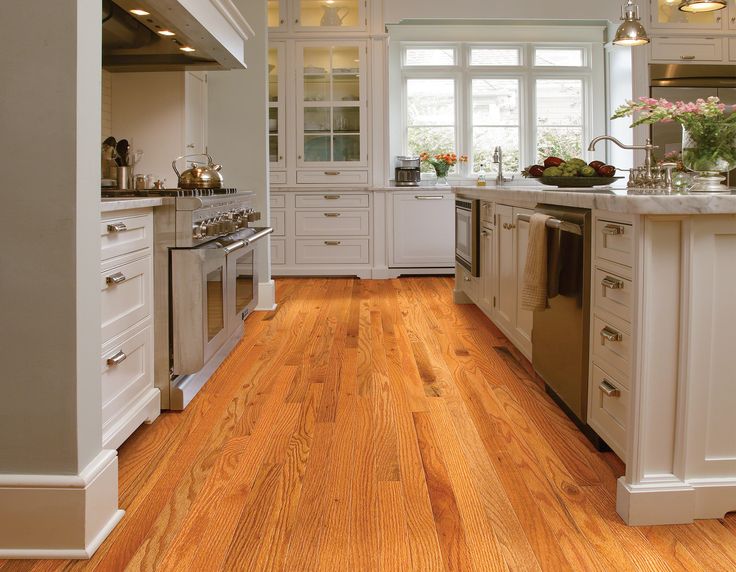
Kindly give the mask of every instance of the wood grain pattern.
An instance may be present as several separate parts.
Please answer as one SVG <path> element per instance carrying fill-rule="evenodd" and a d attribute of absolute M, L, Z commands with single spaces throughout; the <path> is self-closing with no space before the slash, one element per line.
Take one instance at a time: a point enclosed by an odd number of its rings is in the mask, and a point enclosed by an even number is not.
<path fill-rule="evenodd" d="M 615 511 L 616 480 L 625 469 L 613 453 L 599 454 L 547 396 L 530 365 L 476 307 L 452 304 L 453 281 L 447 278 L 427 277 L 368 282 L 349 278 L 282 279 L 277 281 L 278 309 L 249 316 L 242 342 L 184 412 L 164 414 L 151 426 L 143 426 L 119 449 L 120 497 L 126 516 L 90 561 L 0 561 L 0 572 L 224 570 L 228 571 L 360 572 L 523 571 L 723 571 L 736 569 L 736 515 L 689 525 L 632 528 L 625 526 Z"/>

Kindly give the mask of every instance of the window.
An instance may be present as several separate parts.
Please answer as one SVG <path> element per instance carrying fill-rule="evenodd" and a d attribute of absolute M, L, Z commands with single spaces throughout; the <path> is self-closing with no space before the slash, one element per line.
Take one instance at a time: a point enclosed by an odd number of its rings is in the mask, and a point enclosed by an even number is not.
<path fill-rule="evenodd" d="M 557 155 L 567 158 L 584 156 L 584 142 L 592 137 L 593 81 L 600 82 L 599 90 L 603 88 L 603 76 L 593 71 L 593 43 L 577 43 L 542 45 L 532 43 L 498 44 L 490 43 L 421 44 L 401 44 L 401 73 L 404 89 L 403 142 L 397 151 L 414 155 L 452 151 L 469 157 L 469 174 L 495 171 L 492 161 L 495 147 L 503 148 L 503 168 L 506 173 L 516 172 L 548 155 Z"/>

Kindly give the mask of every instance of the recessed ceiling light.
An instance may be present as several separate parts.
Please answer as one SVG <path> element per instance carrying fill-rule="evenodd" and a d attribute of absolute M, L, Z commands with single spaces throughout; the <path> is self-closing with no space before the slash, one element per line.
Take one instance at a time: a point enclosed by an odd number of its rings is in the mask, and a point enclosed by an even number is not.
<path fill-rule="evenodd" d="M 131 13 L 138 16 L 146 16 L 150 14 L 149 12 L 141 9 L 131 9 L 130 12 Z"/>
<path fill-rule="evenodd" d="M 179 48 L 181 51 L 188 52 L 192 52 L 197 51 L 193 48 L 188 46 L 183 46 Z"/>
<path fill-rule="evenodd" d="M 159 29 L 158 34 L 169 37 L 171 36 L 175 36 L 175 33 L 169 30 L 160 30 Z"/>

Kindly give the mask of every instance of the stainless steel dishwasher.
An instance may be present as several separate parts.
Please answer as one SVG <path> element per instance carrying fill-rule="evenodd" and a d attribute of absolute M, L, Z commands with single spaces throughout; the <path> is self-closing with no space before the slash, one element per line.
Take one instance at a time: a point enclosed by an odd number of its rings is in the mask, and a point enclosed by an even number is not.
<path fill-rule="evenodd" d="M 548 308 L 534 312 L 532 336 L 532 362 L 535 370 L 545 382 L 546 391 L 600 451 L 608 447 L 587 424 L 588 381 L 589 360 L 591 243 L 591 211 L 586 209 L 539 204 L 534 211 L 553 217 L 547 220 L 548 272 Z"/>

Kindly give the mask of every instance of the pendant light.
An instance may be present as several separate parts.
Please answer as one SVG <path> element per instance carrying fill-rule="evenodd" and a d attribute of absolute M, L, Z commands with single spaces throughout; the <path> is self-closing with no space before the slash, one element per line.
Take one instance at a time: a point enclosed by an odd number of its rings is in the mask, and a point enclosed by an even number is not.
<path fill-rule="evenodd" d="M 678 7 L 680 11 L 695 13 L 699 13 L 715 11 L 727 8 L 727 0 L 682 0 Z"/>
<path fill-rule="evenodd" d="M 639 9 L 637 5 L 634 5 L 632 0 L 627 0 L 626 4 L 622 6 L 621 13 L 622 24 L 618 28 L 612 44 L 627 46 L 638 46 L 648 44 L 650 41 L 645 30 L 640 21 Z"/>

